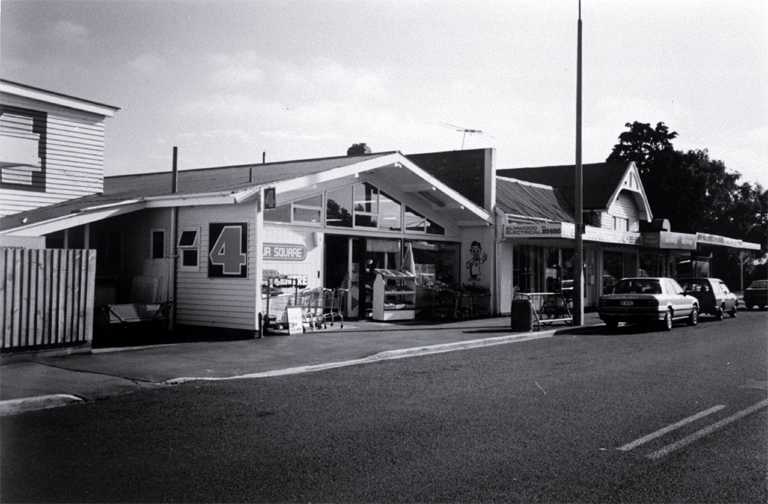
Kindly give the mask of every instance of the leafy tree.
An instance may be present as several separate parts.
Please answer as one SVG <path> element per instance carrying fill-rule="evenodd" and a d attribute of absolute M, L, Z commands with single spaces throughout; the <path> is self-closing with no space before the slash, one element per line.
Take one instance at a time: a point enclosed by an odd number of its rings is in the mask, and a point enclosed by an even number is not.
<path fill-rule="evenodd" d="M 619 140 L 606 161 L 635 161 L 654 216 L 669 219 L 673 231 L 693 233 L 697 231 L 731 237 L 763 245 L 757 263 L 747 265 L 747 270 L 764 261 L 768 239 L 768 192 L 759 184 L 753 186 L 748 183 L 739 184 L 740 174 L 728 172 L 723 161 L 710 159 L 707 149 L 684 152 L 675 150 L 671 141 L 678 136 L 662 122 L 657 123 L 655 128 L 646 123 L 635 122 L 626 124 L 628 130 L 619 135 Z M 733 265 L 738 265 L 738 253 L 728 248 L 716 252 L 714 263 L 716 271 L 726 269 L 732 274 L 716 273 L 724 277 L 732 277 Z"/>
<path fill-rule="evenodd" d="M 669 132 L 668 127 L 661 121 L 653 128 L 647 123 L 634 122 L 624 124 L 630 130 L 619 134 L 619 143 L 615 145 L 607 161 L 634 161 L 638 167 L 640 174 L 644 175 L 652 171 L 659 165 L 664 165 L 664 159 L 675 152 L 671 141 L 679 135 L 675 132 Z"/>

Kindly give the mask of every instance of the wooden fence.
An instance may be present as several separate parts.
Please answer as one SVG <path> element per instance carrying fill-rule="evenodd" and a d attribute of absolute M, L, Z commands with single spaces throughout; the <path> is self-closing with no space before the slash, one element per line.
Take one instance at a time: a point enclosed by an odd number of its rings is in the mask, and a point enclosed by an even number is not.
<path fill-rule="evenodd" d="M 15 350 L 56 345 L 81 345 L 92 341 L 96 262 L 96 250 L 72 250 L 0 248 L 0 318 L 2 322 L 2 339 L 0 343 L 0 351 Z"/>

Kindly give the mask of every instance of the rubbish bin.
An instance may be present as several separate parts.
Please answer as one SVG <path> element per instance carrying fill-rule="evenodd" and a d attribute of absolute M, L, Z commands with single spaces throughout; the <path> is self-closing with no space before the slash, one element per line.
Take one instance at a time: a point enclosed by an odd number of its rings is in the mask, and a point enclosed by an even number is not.
<path fill-rule="evenodd" d="M 511 329 L 514 331 L 533 331 L 533 326 L 534 315 L 533 312 L 533 306 L 530 298 L 526 296 L 515 296 L 512 302 L 511 309 Z"/>

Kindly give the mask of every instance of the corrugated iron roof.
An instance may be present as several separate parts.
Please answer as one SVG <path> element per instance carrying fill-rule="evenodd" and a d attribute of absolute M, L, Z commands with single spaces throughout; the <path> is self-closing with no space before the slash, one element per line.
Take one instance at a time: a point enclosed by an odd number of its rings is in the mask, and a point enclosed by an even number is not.
<path fill-rule="evenodd" d="M 269 163 L 232 166 L 187 170 L 179 170 L 177 194 L 196 194 L 209 192 L 234 191 L 251 186 L 267 184 L 322 172 L 335 168 L 351 165 L 361 161 L 392 154 L 388 152 L 356 156 L 348 156 Z M 104 190 L 105 194 L 115 194 L 120 193 L 134 195 L 131 197 L 156 196 L 170 193 L 172 172 L 168 172 L 105 177 Z"/>
<path fill-rule="evenodd" d="M 558 222 L 574 222 L 572 207 L 568 203 L 559 190 L 552 187 L 496 176 L 496 202 L 498 209 L 506 213 L 538 219 L 545 219 Z"/>
<path fill-rule="evenodd" d="M 583 165 L 583 210 L 606 210 L 610 204 L 612 195 L 621 182 L 630 165 L 629 163 L 596 163 Z M 554 166 L 502 169 L 496 172 L 497 176 L 506 177 L 549 186 L 557 188 L 572 209 L 575 205 L 574 195 L 575 179 L 575 165 Z"/>

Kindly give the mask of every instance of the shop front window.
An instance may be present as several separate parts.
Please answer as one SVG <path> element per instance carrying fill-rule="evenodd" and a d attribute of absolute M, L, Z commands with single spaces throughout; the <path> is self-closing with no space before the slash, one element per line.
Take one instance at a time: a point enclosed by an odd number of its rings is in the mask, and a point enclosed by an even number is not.
<path fill-rule="evenodd" d="M 514 268 L 513 272 L 514 292 L 541 292 L 544 287 L 541 282 L 542 270 L 542 256 L 541 247 L 523 245 L 514 247 L 513 256 L 513 262 Z"/>
<path fill-rule="evenodd" d="M 640 265 L 639 276 L 659 277 L 666 276 L 665 267 L 666 261 L 664 256 L 660 254 L 648 253 L 640 254 Z"/>
<path fill-rule="evenodd" d="M 456 243 L 438 243 L 423 241 L 413 241 L 408 243 L 411 247 L 417 279 L 417 284 L 423 286 L 430 286 L 439 283 L 448 286 L 458 284 L 460 277 L 459 267 L 460 259 L 460 245 Z"/>
<path fill-rule="evenodd" d="M 623 253 L 619 252 L 611 252 L 607 251 L 603 253 L 603 294 L 610 294 L 619 279 L 623 278 L 624 263 L 623 260 Z"/>
<path fill-rule="evenodd" d="M 312 197 L 303 199 L 293 203 L 293 222 L 309 223 L 319 225 L 321 221 L 322 205 L 322 195 L 317 195 Z"/>
<path fill-rule="evenodd" d="M 320 225 L 322 214 L 322 195 L 317 195 L 290 203 L 283 204 L 272 209 L 265 209 L 264 214 L 264 219 L 266 222 L 287 223 L 296 223 L 316 225 Z"/>
<path fill-rule="evenodd" d="M 369 183 L 357 183 L 357 184 L 329 191 L 327 195 L 326 216 L 326 225 L 335 227 L 362 228 L 372 228 L 389 231 L 402 231 L 402 206 L 399 202 Z"/>
<path fill-rule="evenodd" d="M 353 227 L 352 213 L 353 209 L 352 205 L 353 201 L 353 191 L 352 186 L 345 187 L 333 190 L 327 192 L 326 217 L 326 225 L 338 227 Z"/>
<path fill-rule="evenodd" d="M 402 221 L 401 217 L 402 207 L 400 203 L 389 197 L 385 192 L 380 192 L 379 197 L 379 229 L 394 231 L 402 231 Z"/>
<path fill-rule="evenodd" d="M 407 206 L 405 207 L 405 217 L 406 231 L 414 233 L 422 233 L 437 235 L 445 235 L 445 229 L 423 215 Z"/>

